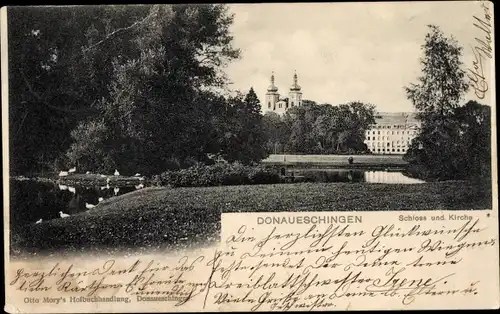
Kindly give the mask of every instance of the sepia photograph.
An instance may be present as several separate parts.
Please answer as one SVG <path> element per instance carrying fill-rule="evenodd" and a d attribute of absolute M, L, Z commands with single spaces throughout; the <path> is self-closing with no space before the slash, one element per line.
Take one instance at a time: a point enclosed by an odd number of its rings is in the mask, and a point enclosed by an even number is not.
<path fill-rule="evenodd" d="M 333 215 L 366 212 L 407 211 L 410 217 L 427 210 L 445 211 L 446 218 L 459 210 L 491 212 L 496 158 L 492 130 L 496 133 L 493 87 L 493 11 L 482 2 L 465 2 L 453 9 L 445 2 L 410 4 L 404 3 L 378 4 L 332 3 L 193 4 L 7 7 L 6 37 L 2 37 L 3 128 L 5 213 L 10 259 L 30 259 L 42 256 L 135 254 L 212 247 L 220 241 L 222 215 L 228 213 L 325 212 Z"/>

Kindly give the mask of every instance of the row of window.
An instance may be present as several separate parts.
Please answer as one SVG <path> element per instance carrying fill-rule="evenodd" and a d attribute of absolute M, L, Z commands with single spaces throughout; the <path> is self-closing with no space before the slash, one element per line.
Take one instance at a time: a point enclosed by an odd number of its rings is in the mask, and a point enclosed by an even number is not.
<path fill-rule="evenodd" d="M 390 151 L 395 152 L 404 152 L 402 153 L 406 152 L 406 149 L 402 148 L 404 149 L 394 149 L 393 147 L 391 151 L 391 149 L 387 149 L 387 150 L 383 148 L 382 149 L 378 148 L 379 149 L 374 150 L 376 149 L 370 150 L 373 152 L 392 152 Z"/>
<path fill-rule="evenodd" d="M 407 125 L 376 125 L 372 128 L 379 129 L 386 129 L 397 128 L 395 129 L 407 128 Z"/>
<path fill-rule="evenodd" d="M 395 135 L 393 134 L 399 135 L 400 133 L 401 132 L 401 135 L 406 134 L 411 135 L 409 134 L 416 135 L 416 131 L 387 131 L 386 132 L 385 134 L 389 135 L 390 134 Z M 381 132 L 381 131 L 367 131 L 367 134 L 374 134 L 372 135 L 379 134 L 380 136 Z M 382 131 L 382 135 L 383 133 L 384 135 L 384 131 Z"/>
<path fill-rule="evenodd" d="M 390 147 L 388 146 L 396 146 L 405 145 L 409 146 L 410 145 L 410 141 L 405 142 L 401 141 L 401 144 L 398 140 L 397 143 L 392 142 L 392 145 L 391 144 L 390 142 L 385 143 L 377 142 L 376 146 L 375 143 L 370 143 L 372 144 L 368 146 L 376 147 L 375 146 L 381 147 L 379 146 L 385 146 L 383 145 Z M 370 144 L 369 142 L 368 144 Z"/>
<path fill-rule="evenodd" d="M 381 136 L 383 137 L 378 136 L 378 137 L 373 136 L 373 137 L 368 136 L 367 138 L 367 142 L 368 141 L 374 140 L 373 141 L 379 140 L 377 141 L 383 140 L 381 141 L 388 140 L 394 140 L 394 138 L 393 137 L 389 137 Z M 412 139 L 411 137 L 407 137 L 406 139 L 407 141 L 411 141 Z M 406 138 L 402 137 L 401 136 L 401 141 L 402 141 Z M 398 141 L 399 143 L 399 140 Z"/>

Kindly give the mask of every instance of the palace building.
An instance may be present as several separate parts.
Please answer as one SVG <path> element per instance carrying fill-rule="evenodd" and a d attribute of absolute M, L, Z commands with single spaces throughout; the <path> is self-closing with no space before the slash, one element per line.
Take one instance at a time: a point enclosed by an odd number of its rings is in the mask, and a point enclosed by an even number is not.
<path fill-rule="evenodd" d="M 381 113 L 376 114 L 375 119 L 377 123 L 365 132 L 365 143 L 370 151 L 375 154 L 405 154 L 410 146 L 411 142 L 418 134 L 420 127 L 420 123 L 416 118 L 414 113 Z"/>
<path fill-rule="evenodd" d="M 290 88 L 288 93 L 288 97 L 283 97 L 278 93 L 278 89 L 275 84 L 274 73 L 271 76 L 271 85 L 268 87 L 265 99 L 265 103 L 263 107 L 264 111 L 268 111 L 275 112 L 280 115 L 286 112 L 290 108 L 302 105 L 302 95 L 301 88 L 298 84 L 298 78 L 295 72 L 293 78 L 293 83 Z"/>

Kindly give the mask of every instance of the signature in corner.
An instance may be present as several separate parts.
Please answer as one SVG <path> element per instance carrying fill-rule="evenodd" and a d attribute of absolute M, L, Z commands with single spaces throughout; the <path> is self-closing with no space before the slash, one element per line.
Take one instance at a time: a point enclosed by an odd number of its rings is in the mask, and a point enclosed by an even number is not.
<path fill-rule="evenodd" d="M 475 46 L 471 45 L 471 48 L 474 55 L 473 68 L 469 68 L 467 74 L 473 88 L 474 88 L 476 96 L 480 99 L 484 99 L 489 87 L 484 73 L 483 64 L 484 59 L 492 59 L 491 16 L 490 8 L 483 3 L 481 5 L 484 11 L 484 18 L 473 17 L 475 21 L 473 25 L 484 33 L 483 38 L 475 37 L 476 44 Z"/>

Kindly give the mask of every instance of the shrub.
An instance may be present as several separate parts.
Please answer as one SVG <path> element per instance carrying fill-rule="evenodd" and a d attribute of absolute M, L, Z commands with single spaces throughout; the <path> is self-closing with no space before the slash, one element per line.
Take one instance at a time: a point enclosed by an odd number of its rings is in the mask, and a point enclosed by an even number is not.
<path fill-rule="evenodd" d="M 227 164 L 219 163 L 212 165 L 204 165 L 198 164 L 186 169 L 176 170 L 169 170 L 162 173 L 159 178 L 159 183 L 164 186 L 181 187 L 213 186 L 232 185 L 259 184 L 271 184 L 280 182 L 280 177 L 278 171 L 272 167 L 254 166 L 249 166 L 238 163 Z"/>

